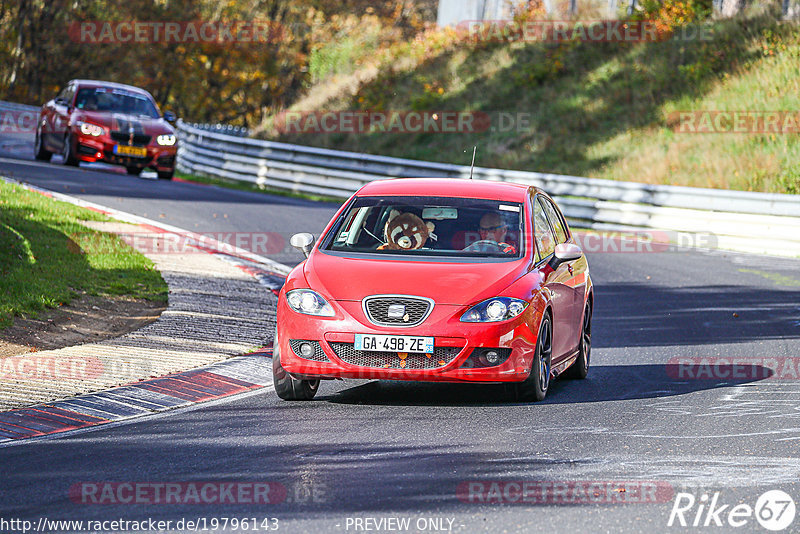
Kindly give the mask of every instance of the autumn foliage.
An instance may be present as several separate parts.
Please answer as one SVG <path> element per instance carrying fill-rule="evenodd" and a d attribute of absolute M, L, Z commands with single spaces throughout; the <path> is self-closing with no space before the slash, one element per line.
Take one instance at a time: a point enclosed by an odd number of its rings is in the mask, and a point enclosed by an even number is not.
<path fill-rule="evenodd" d="M 103 79 L 140 86 L 150 90 L 160 105 L 191 121 L 252 125 L 291 104 L 312 81 L 311 65 L 324 74 L 331 57 L 320 52 L 328 42 L 334 42 L 367 26 L 375 28 L 374 46 L 381 47 L 384 41 L 410 38 L 435 17 L 435 2 L 403 0 L 381 1 L 347 0 L 94 0 L 0 0 L 0 99 L 37 105 L 53 97 L 66 81 L 75 78 Z M 85 21 L 114 29 L 129 23 L 180 23 L 184 29 L 187 23 L 229 25 L 267 24 L 270 28 L 267 39 L 200 40 L 150 39 L 121 41 L 112 37 L 93 42 L 80 34 L 79 25 Z"/>

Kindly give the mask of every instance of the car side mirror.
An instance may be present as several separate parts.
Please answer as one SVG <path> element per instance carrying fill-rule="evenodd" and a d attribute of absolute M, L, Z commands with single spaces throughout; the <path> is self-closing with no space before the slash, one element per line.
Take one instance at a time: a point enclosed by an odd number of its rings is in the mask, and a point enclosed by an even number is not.
<path fill-rule="evenodd" d="M 163 113 L 163 117 L 166 121 L 171 122 L 175 122 L 177 119 L 176 114 L 171 111 L 166 111 Z"/>
<path fill-rule="evenodd" d="M 308 257 L 315 243 L 315 239 L 313 235 L 309 233 L 299 233 L 292 236 L 290 240 L 290 245 L 303 253 L 306 257 Z"/>
<path fill-rule="evenodd" d="M 554 256 L 550 262 L 550 266 L 555 269 L 562 263 L 576 260 L 581 258 L 583 254 L 582 250 L 578 245 L 570 243 L 561 243 L 556 246 Z"/>

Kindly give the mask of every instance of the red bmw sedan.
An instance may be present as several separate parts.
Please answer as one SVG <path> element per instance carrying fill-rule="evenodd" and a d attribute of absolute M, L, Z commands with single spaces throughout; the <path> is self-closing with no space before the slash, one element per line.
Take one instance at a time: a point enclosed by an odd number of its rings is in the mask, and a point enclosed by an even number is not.
<path fill-rule="evenodd" d="M 58 96 L 42 107 L 37 125 L 34 150 L 36 159 L 49 162 L 54 152 L 61 154 L 64 164 L 76 166 L 81 162 L 102 162 L 124 166 L 129 174 L 138 175 L 147 167 L 156 170 L 160 179 L 172 179 L 174 172 L 178 145 L 175 130 L 168 122 L 175 120 L 174 114 L 168 112 L 161 114 L 152 96 L 146 91 L 136 87 L 108 82 L 88 80 L 71 80 Z"/>
<path fill-rule="evenodd" d="M 274 385 L 279 396 L 287 400 L 310 400 L 315 396 L 321 380 L 343 378 L 453 382 L 514 383 L 519 398 L 539 401 L 546 397 L 551 379 L 563 374 L 577 378 L 586 378 L 590 361 L 593 288 L 586 259 L 557 206 L 547 194 L 533 187 L 516 184 L 455 179 L 398 179 L 373 182 L 363 187 L 342 206 L 316 243 L 311 234 L 296 234 L 291 244 L 304 251 L 308 258 L 291 272 L 279 296 L 273 356 Z"/>

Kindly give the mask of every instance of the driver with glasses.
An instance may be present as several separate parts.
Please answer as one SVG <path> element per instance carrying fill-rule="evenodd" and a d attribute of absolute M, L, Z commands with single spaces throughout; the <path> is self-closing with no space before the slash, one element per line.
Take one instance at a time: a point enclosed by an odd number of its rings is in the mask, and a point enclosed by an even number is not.
<path fill-rule="evenodd" d="M 493 211 L 484 214 L 480 220 L 479 225 L 479 232 L 480 240 L 473 243 L 464 249 L 465 251 L 482 252 L 501 252 L 505 254 L 516 254 L 516 248 L 505 241 L 508 228 L 500 214 Z"/>

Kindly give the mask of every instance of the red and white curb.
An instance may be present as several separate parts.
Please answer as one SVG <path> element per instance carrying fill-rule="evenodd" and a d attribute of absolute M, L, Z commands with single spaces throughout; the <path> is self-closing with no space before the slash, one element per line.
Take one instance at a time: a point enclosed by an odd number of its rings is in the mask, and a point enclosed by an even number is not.
<path fill-rule="evenodd" d="M 64 400 L 42 402 L 37 405 L 0 412 L 0 446 L 10 445 L 21 441 L 133 419 L 262 389 L 272 384 L 271 349 L 228 359 L 211 365 L 117 387 L 100 392 L 81 395 Z M 177 235 L 193 246 L 229 263 L 252 276 L 261 284 L 277 294 L 291 268 L 245 250 L 178 228 L 87 201 L 6 178 L 0 178 L 8 182 L 49 197 L 101 213 L 120 221 L 136 224 L 150 231 Z"/>
<path fill-rule="evenodd" d="M 266 388 L 272 385 L 272 375 L 271 348 L 263 351 L 230 359 L 204 367 L 119 387 L 100 392 L 0 413 L 0 446 L 8 445 L 21 440 L 36 438 L 139 418 L 171 410 Z"/>

